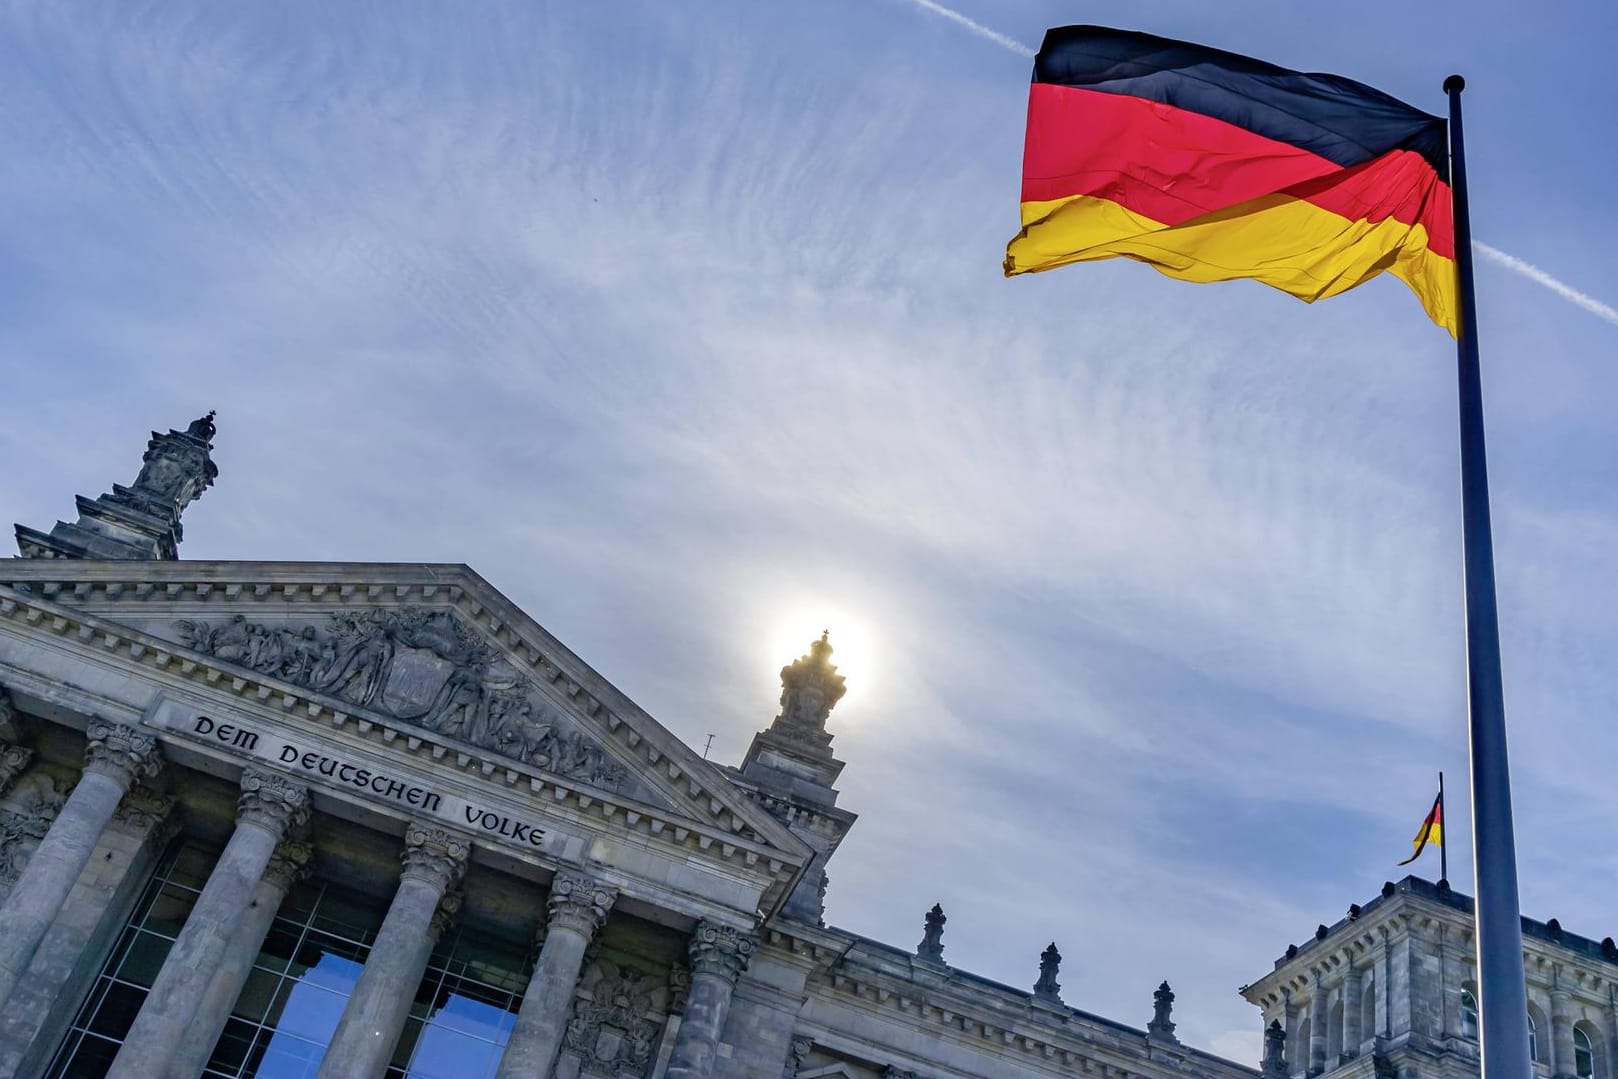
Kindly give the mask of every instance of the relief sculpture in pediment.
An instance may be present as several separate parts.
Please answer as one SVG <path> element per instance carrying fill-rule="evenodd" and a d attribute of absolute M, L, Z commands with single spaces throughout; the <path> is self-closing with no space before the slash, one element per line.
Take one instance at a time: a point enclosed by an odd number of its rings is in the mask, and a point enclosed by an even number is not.
<path fill-rule="evenodd" d="M 624 769 L 585 734 L 565 729 L 536 697 L 532 683 L 448 612 L 407 609 L 332 614 L 326 628 L 273 626 L 248 622 L 241 614 L 217 625 L 184 619 L 176 623 L 183 643 L 199 652 L 285 680 L 568 777 L 615 790 L 624 778 Z"/>

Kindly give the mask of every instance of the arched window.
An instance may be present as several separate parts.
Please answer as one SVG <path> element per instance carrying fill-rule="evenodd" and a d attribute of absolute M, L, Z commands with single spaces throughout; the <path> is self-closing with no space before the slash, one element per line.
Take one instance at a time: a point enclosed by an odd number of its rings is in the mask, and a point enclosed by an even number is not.
<path fill-rule="evenodd" d="M 1531 1008 L 1527 1017 L 1528 1027 L 1528 1038 L 1531 1061 L 1537 1063 L 1542 1062 L 1538 1047 L 1537 1036 L 1538 1025 Z"/>
<path fill-rule="evenodd" d="M 1590 1037 L 1584 1030 L 1576 1028 L 1573 1031 L 1574 1057 L 1574 1073 L 1581 1079 L 1592 1079 L 1595 1074 L 1595 1055 Z"/>
<path fill-rule="evenodd" d="M 1476 1040 L 1479 1035 L 1479 1014 L 1477 1002 L 1473 993 L 1467 989 L 1462 989 L 1460 1001 L 1460 1033 L 1462 1037 Z"/>
<path fill-rule="evenodd" d="M 1381 1033 L 1381 1027 L 1377 1024 L 1376 1013 L 1376 989 L 1374 977 L 1368 976 L 1365 981 L 1363 988 L 1361 1016 L 1361 1026 L 1362 1038 L 1368 1038 Z"/>
<path fill-rule="evenodd" d="M 1328 1067 L 1334 1067 L 1345 1047 L 1343 1041 L 1343 1018 L 1344 1004 L 1340 999 L 1330 1009 L 1326 1048 Z"/>

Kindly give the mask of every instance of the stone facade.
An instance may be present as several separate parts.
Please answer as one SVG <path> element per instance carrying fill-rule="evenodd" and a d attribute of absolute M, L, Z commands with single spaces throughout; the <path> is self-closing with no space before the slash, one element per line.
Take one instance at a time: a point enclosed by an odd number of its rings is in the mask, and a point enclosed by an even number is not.
<path fill-rule="evenodd" d="M 154 438 L 135 486 L 80 504 L 81 522 L 42 533 L 18 526 L 21 557 L 0 568 L 0 1077 L 240 1075 L 282 1059 L 294 1073 L 346 1079 L 399 1073 L 576 1079 L 1005 1079 L 1044 1076 L 1246 1079 L 1261 1072 L 1180 1044 L 1165 982 L 1144 1028 L 1085 1013 L 1061 1001 L 1057 944 L 1030 963 L 1030 992 L 999 985 L 947 965 L 942 908 L 927 912 L 917 948 L 890 947 L 823 924 L 828 867 L 856 815 L 839 806 L 829 718 L 844 688 L 825 635 L 783 670 L 780 710 L 734 768 L 703 760 L 470 570 L 460 566 L 178 561 L 179 513 L 213 481 L 211 418 Z M 1469 979 L 1466 901 L 1410 878 L 1290 955 L 1244 994 L 1263 1012 L 1266 1075 L 1463 1075 L 1477 1070 L 1461 994 Z M 1545 927 L 1530 935 L 1531 979 L 1547 1076 L 1613 1075 L 1618 951 Z"/>

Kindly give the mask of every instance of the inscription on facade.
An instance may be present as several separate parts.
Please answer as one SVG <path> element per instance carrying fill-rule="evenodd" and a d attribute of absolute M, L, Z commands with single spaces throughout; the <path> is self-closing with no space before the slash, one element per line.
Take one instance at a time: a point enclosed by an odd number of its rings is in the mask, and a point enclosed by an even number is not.
<path fill-rule="evenodd" d="M 257 732 L 238 721 L 232 723 L 199 713 L 180 722 L 160 725 L 176 726 L 203 740 L 220 743 L 232 750 L 294 770 L 320 776 L 371 795 L 405 805 L 529 848 L 546 849 L 550 839 L 548 831 L 535 823 L 474 802 L 448 797 L 433 789 L 428 779 L 404 773 L 394 774 L 342 756 Z"/>

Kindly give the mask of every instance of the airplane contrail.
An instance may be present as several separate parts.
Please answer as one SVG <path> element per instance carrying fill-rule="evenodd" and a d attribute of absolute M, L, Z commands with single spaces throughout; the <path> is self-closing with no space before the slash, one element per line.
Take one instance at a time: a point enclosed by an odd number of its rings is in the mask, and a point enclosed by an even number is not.
<path fill-rule="evenodd" d="M 1473 251 L 1488 261 L 1512 271 L 1546 288 L 1583 309 L 1614 325 L 1618 325 L 1618 309 L 1579 290 L 1534 265 L 1480 241 L 1473 241 Z M 1033 57 L 1036 50 L 933 0 L 908 0 L 914 6 L 956 23 L 974 34 L 1021 56 Z"/>

